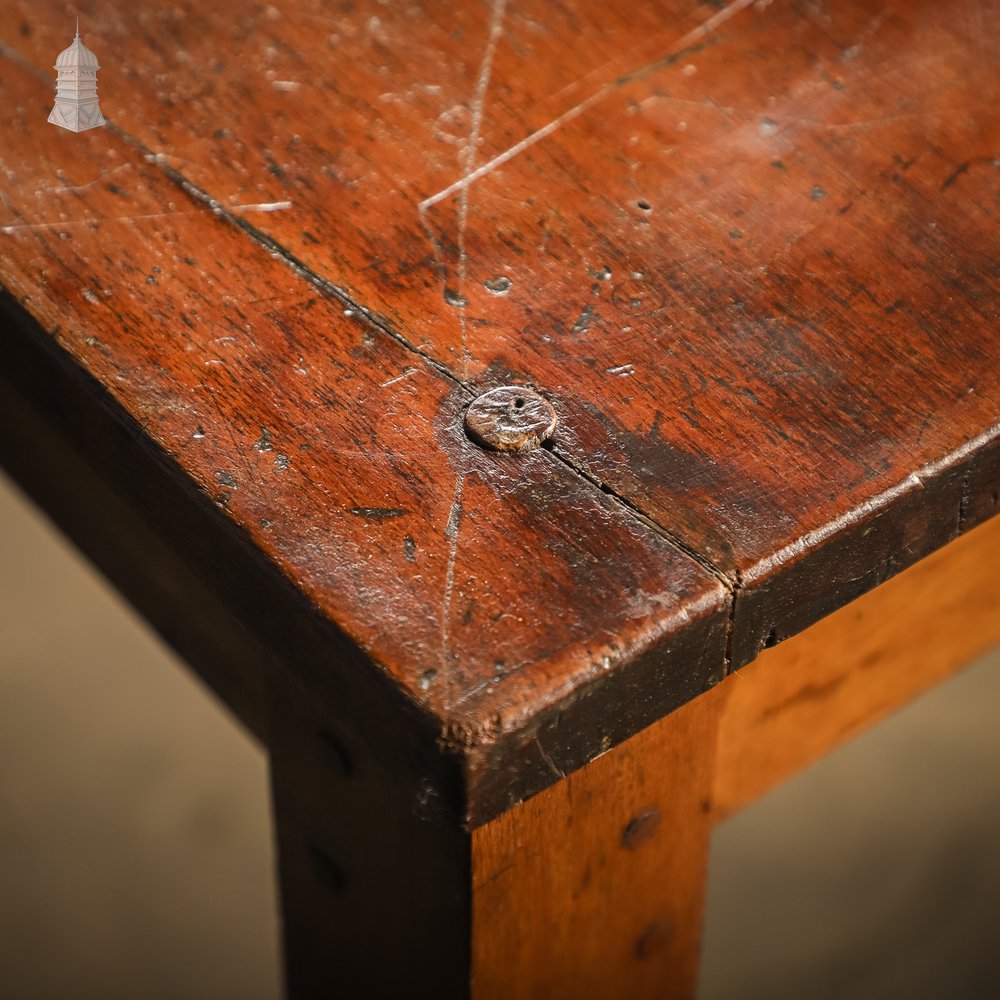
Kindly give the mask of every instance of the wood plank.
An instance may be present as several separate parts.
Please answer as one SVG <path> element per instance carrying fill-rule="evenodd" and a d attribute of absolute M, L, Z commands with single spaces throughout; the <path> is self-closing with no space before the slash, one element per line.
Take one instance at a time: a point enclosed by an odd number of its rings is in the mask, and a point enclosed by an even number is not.
<path fill-rule="evenodd" d="M 475 389 L 523 379 L 549 393 L 560 414 L 557 451 L 710 562 L 738 592 L 730 662 L 740 665 L 933 550 L 996 510 L 1000 356 L 990 332 L 998 317 L 998 6 L 982 0 L 852 0 L 827 10 L 792 0 L 720 4 L 673 0 L 620 9 L 601 2 L 389 5 L 367 0 L 332 12 L 317 0 L 286 9 L 238 0 L 219 10 L 185 0 L 166 11 L 110 3 L 96 13 L 90 30 L 118 55 L 105 76 L 110 118 L 167 164 L 181 170 Z M 45 68 L 62 40 L 57 0 L 3 5 L 25 28 L 17 48 Z M 261 203 L 285 207 L 265 214 L 243 207 Z"/>
<path fill-rule="evenodd" d="M 1000 643 L 1000 596 L 994 578 L 1000 551 L 1000 520 L 995 518 L 777 648 L 766 650 L 758 660 L 709 693 L 723 702 L 712 804 L 718 819 L 752 802 L 773 787 Z"/>
<path fill-rule="evenodd" d="M 682 998 L 694 996 L 711 823 L 710 798 L 720 700 L 713 689 L 546 791 L 472 832 L 472 995 L 478 1000 L 515 996 L 532 1000 L 586 997 Z"/>
<path fill-rule="evenodd" d="M 0 220 L 0 276 L 21 306 L 6 305 L 4 379 L 57 426 L 68 441 L 228 604 L 235 616 L 292 676 L 341 713 L 394 763 L 416 771 L 432 758 L 472 818 L 483 818 L 536 790 L 694 695 L 720 676 L 730 598 L 712 574 L 544 448 L 514 456 L 485 452 L 467 442 L 460 420 L 469 395 L 454 379 L 338 298 L 337 291 L 308 282 L 110 130 L 70 134 L 46 124 L 47 84 L 11 58 L 1 58 L 4 105 L 12 108 Z M 560 741 L 542 750 L 545 728 L 560 728 Z"/>

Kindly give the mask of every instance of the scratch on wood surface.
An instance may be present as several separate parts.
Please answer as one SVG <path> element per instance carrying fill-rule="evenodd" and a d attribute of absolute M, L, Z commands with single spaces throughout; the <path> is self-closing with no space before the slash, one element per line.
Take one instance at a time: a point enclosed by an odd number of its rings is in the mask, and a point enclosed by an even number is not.
<path fill-rule="evenodd" d="M 464 292 L 468 265 L 466 246 L 469 206 L 469 193 L 467 185 L 461 192 L 458 208 L 456 290 L 451 292 L 447 287 L 447 274 L 441 242 L 435 235 L 426 214 L 430 204 L 424 202 L 418 203 L 418 214 L 423 228 L 434 248 L 439 272 L 446 284 L 445 299 L 458 308 L 461 350 L 461 378 L 467 378 L 469 365 L 467 302 Z M 482 56 L 470 108 L 470 125 L 469 134 L 462 153 L 460 166 L 463 176 L 472 173 L 475 169 L 480 141 L 485 102 L 497 46 L 502 36 L 507 0 L 493 0 L 486 44 Z"/>
<path fill-rule="evenodd" d="M 769 5 L 770 0 L 731 0 L 733 1 L 671 44 L 668 49 L 655 59 L 616 77 L 613 81 L 603 84 L 593 93 L 526 137 L 480 166 L 469 170 L 452 184 L 423 200 L 418 206 L 422 213 L 455 193 L 463 191 L 476 182 L 584 113 L 611 93 L 633 81 L 651 68 L 701 43 L 735 15 L 755 2 L 762 9 Z"/>
<path fill-rule="evenodd" d="M 558 768 L 542 744 L 537 733 L 534 738 L 534 742 L 538 748 L 540 754 L 547 765 L 550 769 L 558 778 L 562 779 L 566 777 L 565 772 Z"/>
<path fill-rule="evenodd" d="M 278 202 L 243 204 L 235 205 L 231 206 L 232 210 L 251 211 L 270 212 L 286 210 L 291 208 L 293 204 L 291 201 L 280 201 Z"/>
<path fill-rule="evenodd" d="M 50 229 L 58 230 L 76 226 L 100 224 L 111 222 L 133 222 L 174 217 L 181 215 L 195 214 L 198 210 L 188 210 L 139 215 L 131 215 L 111 217 L 98 217 L 47 222 L 17 224 L 0 226 L 0 233 L 10 235 L 20 231 L 26 231 Z"/>
<path fill-rule="evenodd" d="M 486 96 L 497 46 L 502 35 L 507 0 L 493 0 L 488 36 L 481 63 L 472 104 L 470 132 L 463 159 L 463 173 L 468 174 L 474 171 L 477 159 Z M 462 188 L 459 201 L 458 224 L 458 275 L 459 311 L 462 346 L 462 378 L 468 377 L 469 357 L 467 332 L 466 301 L 464 293 L 468 261 L 466 247 L 466 236 L 469 206 L 469 186 Z"/>
<path fill-rule="evenodd" d="M 86 190 L 114 175 L 124 170 L 131 170 L 134 165 L 130 163 L 123 163 L 85 183 L 77 185 L 59 184 L 61 185 L 45 188 L 39 188 L 34 191 L 36 197 L 55 194 L 74 193 Z M 58 171 L 57 176 L 61 175 L 62 171 Z"/>
<path fill-rule="evenodd" d="M 450 659 L 450 626 L 451 610 L 462 508 L 461 504 L 466 476 L 464 469 L 457 475 L 455 490 L 444 532 L 449 544 L 440 621 L 440 663 L 442 672 L 448 668 Z M 445 673 L 446 680 L 451 675 Z"/>
<path fill-rule="evenodd" d="M 418 372 L 418 368 L 408 367 L 402 374 L 380 384 L 381 389 L 391 386 L 408 378 Z"/>

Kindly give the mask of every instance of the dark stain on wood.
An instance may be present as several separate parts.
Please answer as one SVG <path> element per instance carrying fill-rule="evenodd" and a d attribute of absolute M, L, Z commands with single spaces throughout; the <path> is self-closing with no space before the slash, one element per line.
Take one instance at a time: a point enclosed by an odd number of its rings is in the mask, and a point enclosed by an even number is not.
<path fill-rule="evenodd" d="M 330 15 L 346 76 L 329 72 L 330 36 L 294 14 L 276 18 L 245 0 L 217 9 L 183 0 L 151 28 L 133 4 L 91 25 L 136 72 L 114 126 L 74 142 L 30 118 L 51 96 L 51 55 L 62 46 L 56 0 L 9 0 L 12 23 L 36 23 L 0 61 L 11 118 L 5 160 L 19 182 L 1 181 L 0 264 L 5 321 L 18 331 L 4 381 L 43 412 L 196 572 L 205 544 L 254 567 L 257 595 L 215 562 L 205 583 L 282 660 L 274 608 L 319 619 L 291 673 L 320 700 L 354 689 L 372 717 L 382 696 L 402 714 L 385 741 L 391 758 L 414 732 L 440 772 L 462 761 L 450 798 L 467 821 L 480 823 L 701 692 L 714 681 L 997 512 L 1000 468 L 996 159 L 996 11 L 972 0 L 845 2 L 820 20 L 807 4 L 713 5 L 677 0 L 626 10 L 589 0 L 572 9 L 535 0 L 500 12 L 494 47 L 483 50 L 484 10 L 472 4 L 385 8 L 367 0 Z M 561 417 L 557 437 L 532 453 L 499 455 L 472 447 L 460 428 L 464 408 L 498 376 L 542 389 Z M 268 51 L 270 77 L 229 56 L 251 36 Z M 262 141 L 252 121 L 232 120 L 233 106 L 252 106 L 287 139 Z M 71 405 L 43 388 L 47 380 L 69 385 Z M 888 62 L 900 67 L 898 87 L 881 85 Z M 214 75 L 197 57 L 212 38 Z M 344 662 L 331 669 L 326 628 Z M 199 526 L 188 542 L 171 521 Z M 377 17 L 379 70 L 370 48 Z"/>

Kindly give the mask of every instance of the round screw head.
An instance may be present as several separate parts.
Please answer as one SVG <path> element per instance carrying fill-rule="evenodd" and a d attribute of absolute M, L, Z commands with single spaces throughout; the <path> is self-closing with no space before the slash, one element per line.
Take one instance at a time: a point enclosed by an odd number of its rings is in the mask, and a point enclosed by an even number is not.
<path fill-rule="evenodd" d="M 465 421 L 466 429 L 472 439 L 486 448 L 504 451 L 525 451 L 536 447 L 555 431 L 558 416 L 551 404 L 533 389 L 521 386 L 502 386 L 484 393 L 472 402 L 467 411 Z"/>

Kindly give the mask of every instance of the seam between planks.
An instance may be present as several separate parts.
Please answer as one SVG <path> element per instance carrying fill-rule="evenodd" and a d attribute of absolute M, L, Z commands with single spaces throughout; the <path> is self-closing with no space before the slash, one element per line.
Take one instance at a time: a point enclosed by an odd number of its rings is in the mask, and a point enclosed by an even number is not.
<path fill-rule="evenodd" d="M 365 319 L 374 328 L 400 345 L 455 385 L 471 402 L 477 391 L 446 365 L 419 347 L 397 330 L 383 317 L 357 300 L 344 288 L 309 266 L 286 247 L 242 217 L 229 210 L 205 189 L 168 164 L 164 155 L 151 149 L 139 139 L 107 120 L 104 127 L 142 157 L 143 161 L 158 169 L 193 201 L 246 235 L 251 241 L 326 296 L 333 298 Z M 663 540 L 680 554 L 694 561 L 724 587 L 729 595 L 723 675 L 731 671 L 731 655 L 737 599 L 741 584 L 739 574 L 730 574 L 714 564 L 707 556 L 688 544 L 622 494 L 587 471 L 553 443 L 544 448 L 557 462 L 609 498 L 626 517 L 638 522 Z M 47 85 L 51 83 L 50 76 L 8 43 L 0 39 L 0 55 L 19 65 Z"/>

